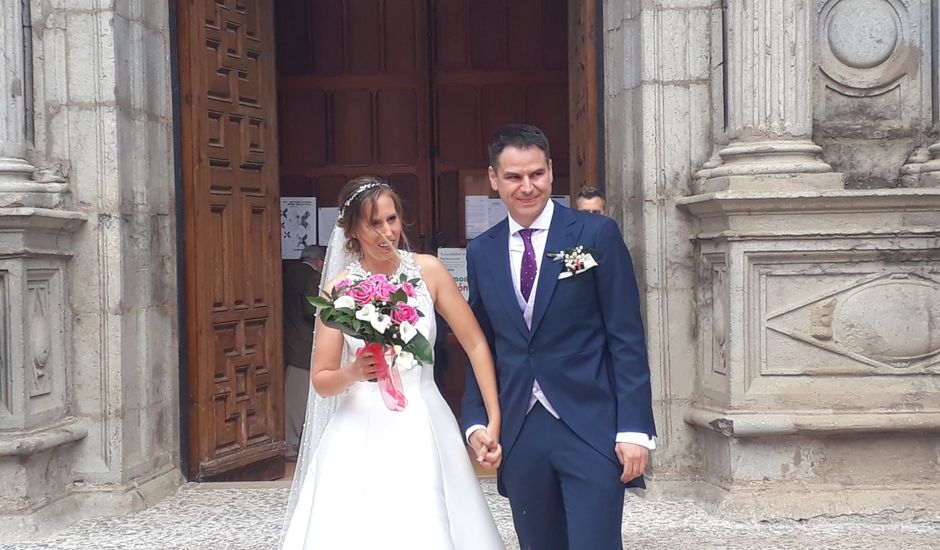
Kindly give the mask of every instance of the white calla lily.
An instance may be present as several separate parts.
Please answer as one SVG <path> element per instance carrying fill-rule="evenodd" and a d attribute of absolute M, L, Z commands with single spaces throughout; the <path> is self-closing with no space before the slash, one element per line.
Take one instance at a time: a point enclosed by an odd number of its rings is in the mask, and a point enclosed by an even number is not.
<path fill-rule="evenodd" d="M 373 318 L 369 319 L 370 324 L 375 330 L 381 334 L 384 334 L 393 321 L 389 315 L 381 314 L 376 314 Z"/>
<path fill-rule="evenodd" d="M 399 333 L 403 342 L 406 344 L 410 342 L 417 334 L 417 329 L 410 323 L 404 320 L 399 327 Z"/>
<path fill-rule="evenodd" d="M 347 295 L 343 295 L 336 299 L 333 304 L 334 308 L 339 309 L 344 309 L 355 310 L 355 300 L 351 297 Z"/>
<path fill-rule="evenodd" d="M 355 317 L 360 320 L 371 322 L 375 318 L 377 314 L 377 310 L 373 304 L 365 304 L 355 313 Z"/>

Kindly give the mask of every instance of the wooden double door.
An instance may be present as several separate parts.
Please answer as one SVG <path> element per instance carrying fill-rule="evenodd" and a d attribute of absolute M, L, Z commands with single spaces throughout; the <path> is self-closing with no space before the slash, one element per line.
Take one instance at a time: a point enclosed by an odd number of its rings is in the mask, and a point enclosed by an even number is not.
<path fill-rule="evenodd" d="M 460 245 L 457 184 L 459 172 L 486 168 L 485 142 L 495 128 L 509 122 L 530 122 L 544 128 L 552 143 L 557 193 L 569 193 L 569 140 L 573 134 L 580 143 L 596 142 L 596 124 L 573 133 L 568 114 L 584 111 L 569 101 L 569 11 L 584 0 L 178 0 L 184 227 L 186 288 L 186 440 L 183 445 L 190 479 L 260 479 L 277 477 L 283 468 L 283 378 L 278 200 L 280 196 L 317 196 L 319 206 L 335 206 L 340 187 L 352 176 L 369 173 L 387 176 L 405 200 L 412 242 L 420 249 Z"/>
<path fill-rule="evenodd" d="M 441 208 L 440 202 L 451 198 L 460 171 L 486 169 L 485 142 L 496 128 L 510 122 L 529 122 L 543 127 L 553 144 L 554 162 L 559 181 L 557 192 L 567 192 L 568 146 L 567 0 L 282 0 L 275 7 L 277 46 L 282 193 L 317 197 L 320 205 L 334 206 L 341 186 L 352 176 L 368 173 L 386 176 L 405 201 L 412 243 L 427 251 L 440 244 L 458 245 L 459 237 L 451 204 Z"/>

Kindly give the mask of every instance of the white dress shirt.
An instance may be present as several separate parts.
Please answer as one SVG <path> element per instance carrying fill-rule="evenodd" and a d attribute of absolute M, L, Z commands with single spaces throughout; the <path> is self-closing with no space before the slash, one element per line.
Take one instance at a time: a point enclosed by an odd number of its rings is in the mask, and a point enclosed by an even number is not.
<path fill-rule="evenodd" d="M 543 257 L 545 256 L 545 247 L 554 210 L 554 200 L 549 200 L 541 213 L 527 228 L 532 229 L 531 240 L 535 255 L 537 270 L 536 280 L 527 302 L 522 295 L 520 281 L 521 263 L 525 248 L 524 241 L 519 233 L 524 227 L 513 219 L 511 214 L 508 218 L 509 228 L 509 255 L 513 286 L 518 306 L 522 311 L 526 325 L 531 328 L 532 319 Z M 655 440 L 647 434 L 634 432 L 621 432 L 616 435 L 616 442 L 632 443 L 651 449 L 655 449 Z M 555 419 L 560 419 L 560 415 L 555 410 L 541 389 L 537 378 L 534 382 L 527 413 L 538 401 Z M 481 425 L 473 425 L 466 432 L 467 439 L 475 430 L 486 428 Z"/>

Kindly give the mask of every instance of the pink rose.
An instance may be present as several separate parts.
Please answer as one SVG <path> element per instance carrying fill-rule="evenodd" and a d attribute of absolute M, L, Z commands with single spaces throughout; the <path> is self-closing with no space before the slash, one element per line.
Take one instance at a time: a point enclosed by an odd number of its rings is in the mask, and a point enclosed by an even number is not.
<path fill-rule="evenodd" d="M 337 291 L 341 291 L 346 288 L 350 286 L 351 282 L 347 279 L 342 279 L 334 285 L 334 290 Z"/>
<path fill-rule="evenodd" d="M 414 326 L 418 322 L 419 318 L 418 312 L 416 308 L 405 303 L 399 300 L 391 314 L 393 320 L 396 324 L 400 324 L 403 322 L 407 322 Z"/>
<path fill-rule="evenodd" d="M 384 282 L 388 283 L 388 278 L 383 274 L 374 274 L 369 276 L 366 280 L 373 283 L 373 284 L 377 285 Z"/>
<path fill-rule="evenodd" d="M 415 287 L 411 283 L 407 281 L 403 283 L 401 287 L 407 296 L 412 298 L 416 296 Z"/>
<path fill-rule="evenodd" d="M 366 280 L 361 282 L 360 282 L 348 290 L 346 294 L 353 298 L 357 303 L 362 304 L 371 302 L 375 296 L 375 287 L 372 281 Z"/>
<path fill-rule="evenodd" d="M 375 285 L 375 295 L 378 299 L 386 302 L 389 301 L 391 294 L 397 290 L 397 287 L 386 280 L 379 282 Z"/>

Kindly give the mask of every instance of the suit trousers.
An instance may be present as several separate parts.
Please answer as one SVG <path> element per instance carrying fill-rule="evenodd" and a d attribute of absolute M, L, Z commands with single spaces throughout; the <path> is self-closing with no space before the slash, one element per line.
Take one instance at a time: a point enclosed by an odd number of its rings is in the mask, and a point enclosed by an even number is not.
<path fill-rule="evenodd" d="M 502 467 L 501 478 L 511 506 L 515 527 L 522 550 L 622 550 L 621 529 L 625 486 L 619 479 L 623 469 L 581 439 L 561 420 L 555 418 L 541 404 L 536 403 L 525 419 L 519 435 Z"/>
<path fill-rule="evenodd" d="M 285 388 L 285 407 L 284 411 L 285 425 L 285 438 L 287 445 L 287 456 L 294 459 L 298 454 L 305 417 L 308 394 L 311 384 L 311 371 L 288 364 L 285 370 L 284 382 Z"/>

